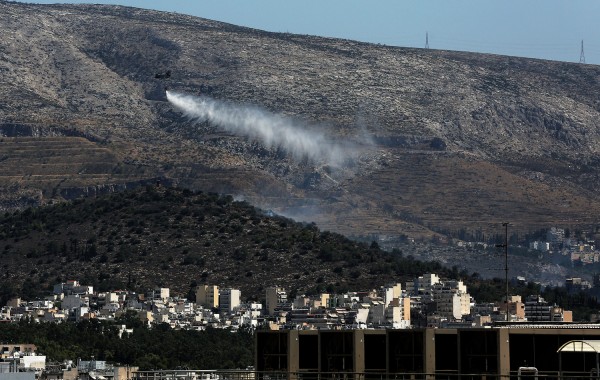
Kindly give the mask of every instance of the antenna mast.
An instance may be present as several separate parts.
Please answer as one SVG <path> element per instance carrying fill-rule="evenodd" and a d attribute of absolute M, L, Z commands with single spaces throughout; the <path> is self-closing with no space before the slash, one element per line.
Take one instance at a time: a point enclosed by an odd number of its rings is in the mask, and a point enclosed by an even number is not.
<path fill-rule="evenodd" d="M 509 308 L 509 297 L 508 274 L 508 229 L 509 223 L 505 221 L 502 225 L 505 229 L 505 235 L 504 244 L 499 244 L 495 246 L 504 248 L 505 258 L 505 269 L 504 267 L 505 275 L 505 284 L 506 290 L 505 288 L 506 293 L 505 297 L 506 307 L 506 322 L 509 322 L 509 315 L 510 317 Z"/>

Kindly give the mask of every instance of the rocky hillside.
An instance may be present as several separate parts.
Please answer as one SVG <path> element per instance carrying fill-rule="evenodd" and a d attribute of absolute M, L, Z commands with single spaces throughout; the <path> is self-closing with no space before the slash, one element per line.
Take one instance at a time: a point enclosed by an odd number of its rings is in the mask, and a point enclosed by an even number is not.
<path fill-rule="evenodd" d="M 84 5 L 32 5 L 0 1 L 0 25 L 4 35 L 0 42 L 0 134 L 5 136 L 0 144 L 2 207 L 7 209 L 62 200 L 72 194 L 96 193 L 104 189 L 133 187 L 160 179 L 188 189 L 228 193 L 284 215 L 315 222 L 324 229 L 355 235 L 379 234 L 424 237 L 463 230 L 497 233 L 503 220 L 512 221 L 514 231 L 523 232 L 554 226 L 586 229 L 595 224 L 600 211 L 598 166 L 600 146 L 600 68 L 596 66 L 469 53 L 401 48 L 309 36 L 265 32 L 183 15 L 116 6 Z M 335 167 L 313 160 L 299 160 L 284 150 L 223 130 L 213 124 L 193 122 L 165 100 L 164 86 L 172 90 L 255 107 L 290 118 L 307 129 L 316 130 L 352 148 L 350 159 Z"/>

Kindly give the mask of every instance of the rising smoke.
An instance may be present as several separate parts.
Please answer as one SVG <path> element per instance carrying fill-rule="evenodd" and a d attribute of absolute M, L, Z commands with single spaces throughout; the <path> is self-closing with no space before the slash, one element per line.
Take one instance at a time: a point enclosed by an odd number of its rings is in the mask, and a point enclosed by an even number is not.
<path fill-rule="evenodd" d="M 315 131 L 308 130 L 306 126 L 292 119 L 276 115 L 256 107 L 244 106 L 216 100 L 206 96 L 195 96 L 167 91 L 167 100 L 189 117 L 200 122 L 208 122 L 228 132 L 258 141 L 267 148 L 281 148 L 298 161 L 308 159 L 315 162 L 338 166 L 342 164 L 346 158 L 345 149 L 339 144 L 334 142 L 323 134 Z"/>

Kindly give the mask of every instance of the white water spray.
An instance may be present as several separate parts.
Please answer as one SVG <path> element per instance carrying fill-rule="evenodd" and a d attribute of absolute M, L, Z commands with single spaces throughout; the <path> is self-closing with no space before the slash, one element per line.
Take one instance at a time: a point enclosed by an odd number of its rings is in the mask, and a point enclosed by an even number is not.
<path fill-rule="evenodd" d="M 345 159 L 344 149 L 338 144 L 333 142 L 323 134 L 315 131 L 308 131 L 298 122 L 255 107 L 243 106 L 220 101 L 204 96 L 199 97 L 167 91 L 167 100 L 185 114 L 193 119 L 202 122 L 207 121 L 218 127 L 235 134 L 260 141 L 266 148 L 275 148 L 280 147 L 297 160 L 307 159 L 332 165 L 340 165 Z"/>

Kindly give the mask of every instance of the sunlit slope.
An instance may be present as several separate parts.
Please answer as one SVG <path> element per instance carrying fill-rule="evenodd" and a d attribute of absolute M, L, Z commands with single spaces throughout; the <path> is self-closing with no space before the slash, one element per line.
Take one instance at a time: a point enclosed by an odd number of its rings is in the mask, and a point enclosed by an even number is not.
<path fill-rule="evenodd" d="M 26 204 L 19 200 L 15 190 L 18 189 L 30 197 L 34 193 L 35 202 L 44 203 L 48 200 L 74 197 L 84 194 L 96 195 L 98 193 L 109 192 L 106 188 L 113 185 L 122 188 L 149 180 L 154 173 L 146 171 L 144 167 L 124 163 L 112 150 L 101 144 L 97 144 L 81 137 L 58 136 L 60 137 L 17 137 L 0 139 L 0 163 L 2 167 L 0 174 L 0 187 L 3 191 L 0 195 L 0 205 L 5 209 Z"/>
<path fill-rule="evenodd" d="M 183 15 L 116 6 L 68 5 L 47 6 L 0 2 L 0 21 L 5 36 L 0 40 L 0 109 L 0 134 L 18 139 L 22 136 L 45 138 L 73 133 L 93 145 L 86 164 L 67 159 L 71 151 L 59 149 L 48 163 L 35 158 L 5 172 L 12 187 L 3 191 L 23 199 L 15 205 L 44 203 L 40 193 L 58 196 L 56 174 L 75 186 L 160 177 L 182 186 L 226 193 L 252 200 L 261 207 L 315 221 L 327 229 L 352 234 L 405 234 L 429 237 L 435 232 L 477 228 L 496 232 L 499 222 L 509 219 L 525 231 L 557 224 L 589 229 L 598 214 L 600 131 L 600 69 L 596 66 L 467 53 L 391 47 L 341 40 L 260 31 Z M 255 137 L 217 128 L 211 121 L 194 122 L 166 101 L 165 87 L 177 92 L 204 96 L 237 105 L 255 107 L 296 121 L 300 125 L 328 137 L 328 141 L 350 142 L 352 159 L 332 166 L 322 159 L 302 159 L 280 146 L 268 145 Z M 24 160 L 16 144 L 6 144 L 6 155 Z M 154 78 L 170 69 L 169 79 Z"/>

